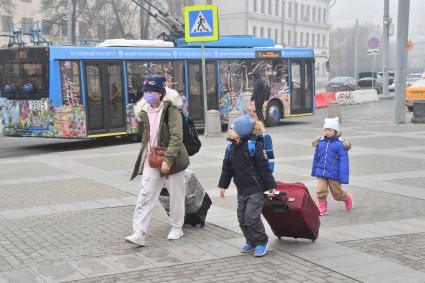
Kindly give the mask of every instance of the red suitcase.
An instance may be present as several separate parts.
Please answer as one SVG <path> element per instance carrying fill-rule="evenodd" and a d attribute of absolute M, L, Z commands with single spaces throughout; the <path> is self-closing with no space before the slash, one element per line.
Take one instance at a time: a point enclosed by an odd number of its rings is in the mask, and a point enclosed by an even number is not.
<path fill-rule="evenodd" d="M 291 183 L 277 182 L 277 187 L 276 191 L 280 193 L 272 197 L 272 199 L 266 198 L 262 213 L 269 224 L 273 232 L 279 239 L 284 236 L 298 238 L 306 238 L 315 241 L 318 237 L 320 222 L 319 218 L 320 214 L 318 208 L 311 197 L 307 188 L 303 183 Z"/>

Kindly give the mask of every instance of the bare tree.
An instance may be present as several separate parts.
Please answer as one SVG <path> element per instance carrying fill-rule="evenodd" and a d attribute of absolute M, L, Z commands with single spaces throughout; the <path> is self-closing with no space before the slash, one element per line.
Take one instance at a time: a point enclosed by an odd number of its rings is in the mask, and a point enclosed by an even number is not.
<path fill-rule="evenodd" d="M 44 14 L 57 26 L 56 31 L 56 35 L 63 34 L 66 29 L 66 22 L 68 18 L 67 4 L 67 0 L 41 0 L 41 9 Z M 76 25 L 77 21 L 86 10 L 88 5 L 87 0 L 72 0 L 71 28 L 72 43 L 76 43 Z"/>
<path fill-rule="evenodd" d="M 15 1 L 9 0 L 0 0 L 0 11 L 2 11 L 6 14 L 8 15 L 12 15 L 16 9 L 16 6 Z"/>

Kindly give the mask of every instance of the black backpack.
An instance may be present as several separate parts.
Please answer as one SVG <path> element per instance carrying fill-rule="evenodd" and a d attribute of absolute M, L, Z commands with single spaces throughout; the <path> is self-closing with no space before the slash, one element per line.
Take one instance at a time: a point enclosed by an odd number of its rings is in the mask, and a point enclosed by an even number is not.
<path fill-rule="evenodd" d="M 180 110 L 181 116 L 182 116 L 183 132 L 183 142 L 187 151 L 189 156 L 192 156 L 196 154 L 200 150 L 201 146 L 202 145 L 200 140 L 199 139 L 197 131 L 193 122 L 187 115 Z M 168 109 L 167 107 L 166 111 L 165 122 L 166 120 L 168 124 Z"/>
<path fill-rule="evenodd" d="M 263 81 L 264 95 L 264 99 L 267 100 L 269 100 L 271 95 L 271 89 L 269 84 L 264 80 Z"/>
<path fill-rule="evenodd" d="M 187 115 L 181 111 L 180 111 L 182 116 L 183 126 L 183 142 L 185 146 L 189 156 L 192 156 L 196 154 L 200 150 L 201 146 L 201 142 L 199 139 L 197 131 L 193 122 Z"/>

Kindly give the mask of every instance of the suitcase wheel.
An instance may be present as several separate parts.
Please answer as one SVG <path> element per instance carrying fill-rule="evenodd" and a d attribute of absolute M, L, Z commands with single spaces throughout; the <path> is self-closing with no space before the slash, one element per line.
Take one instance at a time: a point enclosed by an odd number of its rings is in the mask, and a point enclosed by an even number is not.
<path fill-rule="evenodd" d="M 205 222 L 203 221 L 200 222 L 200 226 L 202 229 L 205 225 Z"/>
<path fill-rule="evenodd" d="M 194 227 L 198 224 L 192 223 L 191 222 L 191 226 Z"/>

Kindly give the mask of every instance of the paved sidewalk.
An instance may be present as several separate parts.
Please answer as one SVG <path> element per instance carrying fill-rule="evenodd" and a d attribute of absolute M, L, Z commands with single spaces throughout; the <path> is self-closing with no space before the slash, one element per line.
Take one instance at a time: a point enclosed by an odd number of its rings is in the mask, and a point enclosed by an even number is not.
<path fill-rule="evenodd" d="M 322 223 L 319 238 L 316 242 L 286 238 L 278 240 L 266 226 L 270 237 L 270 251 L 265 258 L 257 258 L 239 253 L 244 241 L 236 219 L 236 190 L 231 186 L 225 199 L 218 198 L 216 187 L 226 144 L 225 137 L 203 139 L 202 151 L 191 159 L 191 167 L 214 201 L 204 228 L 185 227 L 185 236 L 176 242 L 166 240 L 169 227 L 167 215 L 159 205 L 155 209 L 151 227 L 147 237 L 147 247 L 136 248 L 123 241 L 131 231 L 132 214 L 140 179 L 129 183 L 129 177 L 139 145 L 131 144 L 60 151 L 31 156 L 0 159 L 0 282 L 256 282 L 425 282 L 425 124 L 412 124 L 396 125 L 392 123 L 392 99 L 374 103 L 341 107 L 343 117 L 342 134 L 354 144 L 350 154 L 350 184 L 343 187 L 354 195 L 354 210 L 346 212 L 343 205 L 330 199 L 330 213 L 320 219 Z M 328 109 L 320 109 L 315 116 L 286 119 L 279 128 L 267 128 L 274 140 L 276 160 L 276 179 L 284 181 L 303 181 L 314 195 L 315 180 L 310 176 L 313 148 L 310 141 L 321 134 L 321 126 Z"/>

